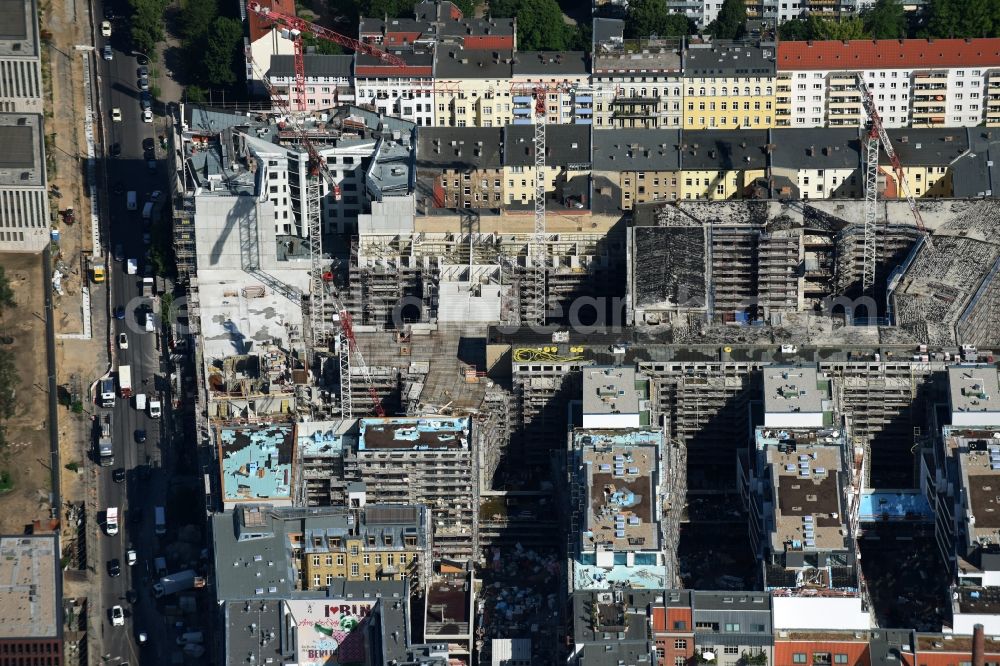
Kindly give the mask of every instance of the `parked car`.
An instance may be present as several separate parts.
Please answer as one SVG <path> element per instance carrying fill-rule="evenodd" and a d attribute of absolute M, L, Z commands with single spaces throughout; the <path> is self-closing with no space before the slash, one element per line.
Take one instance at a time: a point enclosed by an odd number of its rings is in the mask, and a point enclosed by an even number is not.
<path fill-rule="evenodd" d="M 112 26 L 110 20 L 104 20 L 101 24 L 101 32 L 103 37 L 110 37 L 112 33 Z"/>
<path fill-rule="evenodd" d="M 113 53 L 112 49 L 110 45 L 105 45 L 103 49 L 103 58 L 107 61 L 113 61 Z"/>
<path fill-rule="evenodd" d="M 135 430 L 134 436 L 136 443 L 141 444 L 146 442 L 147 438 L 146 431 L 141 429 Z"/>
<path fill-rule="evenodd" d="M 149 64 L 149 60 L 145 55 L 140 54 L 136 58 L 137 63 L 144 66 Z"/>
<path fill-rule="evenodd" d="M 143 122 L 148 123 L 152 123 L 153 119 L 152 113 L 150 109 L 144 109 L 142 113 L 142 118 Z"/>
<path fill-rule="evenodd" d="M 121 350 L 128 350 L 128 338 L 126 333 L 123 332 L 118 335 L 118 345 Z"/>
<path fill-rule="evenodd" d="M 113 122 L 122 122 L 122 113 L 120 108 L 114 107 L 111 112 L 111 117 Z"/>
<path fill-rule="evenodd" d="M 124 613 L 123 609 L 120 605 L 116 605 L 111 608 L 110 613 L 111 621 L 113 626 L 124 626 Z"/>
<path fill-rule="evenodd" d="M 153 151 L 155 148 L 155 142 L 152 137 L 148 137 L 143 139 L 142 144 L 142 149 L 145 151 Z"/>
<path fill-rule="evenodd" d="M 117 558 L 110 560 L 107 564 L 107 569 L 109 576 L 114 577 L 120 576 L 121 571 L 120 562 Z"/>
<path fill-rule="evenodd" d="M 113 480 L 117 483 L 121 483 L 125 481 L 126 477 L 126 472 L 124 468 L 118 468 L 113 471 Z"/>
<path fill-rule="evenodd" d="M 119 305 L 114 308 L 113 313 L 114 318 L 122 321 L 125 317 L 125 310 L 124 306 Z"/>
<path fill-rule="evenodd" d="M 138 79 L 137 84 L 140 90 L 145 91 L 149 90 L 150 86 L 149 85 L 149 81 L 148 76 L 143 76 Z"/>
<path fill-rule="evenodd" d="M 130 566 L 134 566 L 137 561 L 137 552 L 133 549 L 129 549 L 126 554 L 127 564 Z"/>

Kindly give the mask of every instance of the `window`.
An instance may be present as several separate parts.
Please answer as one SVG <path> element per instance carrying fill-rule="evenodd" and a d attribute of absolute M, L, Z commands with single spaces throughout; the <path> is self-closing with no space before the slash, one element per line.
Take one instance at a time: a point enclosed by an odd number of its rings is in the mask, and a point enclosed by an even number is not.
<path fill-rule="evenodd" d="M 358 547 L 359 546 L 355 543 L 350 546 L 350 555 L 355 556 L 357 556 L 359 552 Z"/>
<path fill-rule="evenodd" d="M 725 623 L 725 632 L 740 632 L 740 623 Z"/>
<path fill-rule="evenodd" d="M 674 658 L 674 666 L 686 666 L 687 661 L 685 657 L 681 656 L 678 656 Z"/>
<path fill-rule="evenodd" d="M 351 564 L 350 571 L 350 575 L 353 577 L 357 577 L 359 574 L 359 566 L 356 562 Z"/>
<path fill-rule="evenodd" d="M 674 648 L 680 650 L 685 650 L 687 647 L 687 639 L 676 639 L 674 642 Z"/>
<path fill-rule="evenodd" d="M 723 649 L 724 654 L 730 655 L 735 654 L 739 654 L 739 648 L 736 646 L 724 646 L 724 651 Z"/>
<path fill-rule="evenodd" d="M 370 554 L 366 552 L 363 556 L 363 564 L 367 566 L 370 565 Z"/>
<path fill-rule="evenodd" d="M 327 574 L 326 577 L 326 586 L 329 587 L 332 585 L 334 578 L 333 574 Z"/>
<path fill-rule="evenodd" d="M 834 654 L 834 664 L 848 664 L 848 654 Z"/>
<path fill-rule="evenodd" d="M 333 564 L 333 555 L 327 555 L 325 558 L 325 562 L 326 566 L 332 566 Z"/>
<path fill-rule="evenodd" d="M 345 558 L 343 554 L 338 554 L 336 557 L 338 566 L 344 566 L 345 562 Z"/>
<path fill-rule="evenodd" d="M 807 664 L 807 655 L 804 653 L 793 653 L 793 658 L 792 660 L 794 664 Z"/>
<path fill-rule="evenodd" d="M 826 652 L 815 652 L 812 654 L 812 658 L 814 666 L 824 666 L 828 665 L 832 663 L 831 653 Z"/>
<path fill-rule="evenodd" d="M 319 574 L 315 574 L 313 577 L 313 586 L 314 588 L 318 588 L 320 586 L 321 582 L 321 578 Z"/>

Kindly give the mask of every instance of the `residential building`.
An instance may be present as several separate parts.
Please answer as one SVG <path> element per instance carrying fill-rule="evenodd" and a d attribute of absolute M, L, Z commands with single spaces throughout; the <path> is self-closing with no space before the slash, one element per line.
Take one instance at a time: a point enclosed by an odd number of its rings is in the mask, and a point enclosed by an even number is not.
<path fill-rule="evenodd" d="M 37 253 L 45 249 L 49 242 L 50 214 L 46 166 L 43 117 L 38 114 L 4 114 L 0 115 L 0 142 L 6 148 L 0 160 L 0 251 Z"/>
<path fill-rule="evenodd" d="M 690 43 L 683 55 L 683 128 L 688 129 L 760 129 L 772 127 L 775 121 L 776 84 L 775 47 L 773 43 L 729 42 L 716 42 Z"/>
<path fill-rule="evenodd" d="M 387 51 L 402 60 L 404 65 L 396 65 L 373 56 L 357 52 L 354 57 L 354 81 L 357 103 L 381 115 L 398 117 L 420 126 L 431 126 L 435 124 L 434 102 L 435 98 L 434 65 L 435 56 L 433 47 L 418 44 L 410 48 L 391 48 Z"/>
<path fill-rule="evenodd" d="M 0 577 L 4 582 L 0 590 L 0 663 L 21 666 L 60 666 L 65 663 L 63 653 L 63 612 L 61 555 L 58 534 L 24 534 L 0 536 Z"/>
<path fill-rule="evenodd" d="M 435 96 L 434 125 L 441 127 L 501 127 L 510 123 L 514 117 L 512 108 L 514 87 L 512 83 L 514 52 L 508 50 L 492 51 L 445 45 L 437 47 L 434 62 Z"/>
<path fill-rule="evenodd" d="M 289 39 L 287 31 L 283 31 L 282 27 L 262 18 L 255 12 L 248 12 L 246 2 L 238 4 L 244 27 L 244 48 L 247 86 L 252 94 L 267 95 L 267 90 L 261 79 L 271 68 L 271 58 L 276 55 L 293 56 L 295 48 L 293 41 Z M 284 14 L 294 16 L 296 12 L 294 0 L 260 0 L 261 7 L 277 10 Z"/>
<path fill-rule="evenodd" d="M 773 622 L 776 630 L 806 629 L 819 630 L 830 628 L 863 630 L 872 626 L 859 573 L 856 540 L 860 490 L 861 464 L 854 468 L 850 433 L 843 419 L 833 412 L 833 392 L 831 378 L 819 373 L 815 367 L 772 366 L 763 370 L 763 423 L 755 428 L 745 465 L 739 468 L 749 513 L 750 540 L 757 559 L 762 562 L 763 589 L 773 592 Z"/>
<path fill-rule="evenodd" d="M 676 129 L 621 130 L 595 130 L 592 135 L 593 146 L 594 212 L 627 211 L 642 203 L 675 200 L 682 197 L 680 159 L 681 131 Z"/>
<path fill-rule="evenodd" d="M 768 133 L 762 130 L 747 130 L 736 133 L 724 129 L 683 134 L 681 138 L 679 161 L 678 199 L 704 199 L 715 200 L 744 198 L 753 181 L 766 175 L 767 159 Z"/>
<path fill-rule="evenodd" d="M 871 659 L 870 643 L 872 639 L 868 631 L 838 630 L 831 628 L 821 631 L 792 631 L 776 630 L 774 637 L 774 659 L 776 664 L 805 664 L 811 666 L 818 666 L 824 664 L 837 664 L 851 666 L 868 666 L 877 662 Z"/>
<path fill-rule="evenodd" d="M 941 428 L 941 438 L 921 456 L 921 487 L 927 496 L 935 513 L 935 535 L 952 584 L 949 624 L 943 630 L 949 633 L 971 634 L 975 624 L 982 624 L 990 636 L 1000 631 L 1000 521 L 997 517 L 995 484 L 1000 483 L 1000 443 L 992 436 L 1000 425 L 1000 380 L 997 369 L 991 365 L 960 364 L 947 367 L 947 382 L 949 423 Z"/>
<path fill-rule="evenodd" d="M 16 113 L 43 114 L 44 97 L 41 70 L 41 46 L 39 36 L 38 0 L 16 0 L 5 6 L 5 29 L 0 38 L 0 113 Z"/>
<path fill-rule="evenodd" d="M 1000 170 L 993 168 L 993 164 L 1000 163 L 1000 136 L 994 138 L 991 130 L 968 129 L 969 151 L 954 160 L 949 170 L 951 174 L 951 195 L 957 198 L 979 198 L 992 196 L 993 192 L 1000 192 Z M 966 341 L 976 345 L 984 341 L 970 339 Z"/>
<path fill-rule="evenodd" d="M 660 589 L 669 581 L 673 554 L 667 552 L 664 514 L 671 494 L 664 465 L 663 434 L 651 429 L 631 428 L 617 425 L 610 428 L 577 428 L 570 434 L 568 482 L 570 496 L 569 555 L 569 574 L 573 590 L 607 590 L 619 585 L 633 588 Z"/>
<path fill-rule="evenodd" d="M 327 55 L 307 53 L 302 56 L 305 74 L 306 111 L 311 112 L 354 103 L 355 99 L 352 79 L 354 58 L 352 55 Z M 296 108 L 294 55 L 277 54 L 271 57 L 267 75 L 272 86 L 292 109 Z"/>
<path fill-rule="evenodd" d="M 545 189 L 549 197 L 546 203 L 547 209 L 570 208 L 588 208 L 589 176 L 591 168 L 591 128 L 586 125 L 550 125 L 546 127 Z M 515 208 L 520 207 L 525 210 L 532 208 L 535 194 L 535 180 L 533 127 L 524 125 L 508 125 L 504 131 L 503 163 L 506 183 L 503 192 L 505 206 Z"/>
<path fill-rule="evenodd" d="M 712 592 L 694 590 L 692 594 L 692 611 L 695 635 L 695 654 L 704 657 L 709 653 L 720 666 L 737 666 L 745 656 L 751 657 L 764 653 L 768 664 L 773 663 L 773 638 L 771 620 L 771 596 L 765 592 L 744 592 L 738 591 Z"/>
<path fill-rule="evenodd" d="M 770 174 L 774 182 L 772 197 L 787 199 L 861 198 L 864 194 L 859 131 L 855 128 L 831 128 L 822 132 L 804 131 L 793 129 L 775 129 L 770 132 Z"/>
<path fill-rule="evenodd" d="M 943 127 L 976 126 L 988 120 L 987 113 L 991 69 L 1000 66 L 1000 39 L 907 40 L 783 41 L 777 47 L 777 64 L 782 98 L 780 124 L 811 127 L 838 126 L 857 126 L 866 121 L 856 80 L 859 74 L 870 91 L 883 124 L 887 127 Z"/>
<path fill-rule="evenodd" d="M 414 45 L 427 46 L 437 44 L 452 44 L 468 49 L 479 49 L 488 50 L 501 49 L 512 50 L 516 48 L 515 18 L 484 18 L 466 17 L 455 4 L 446 0 L 424 0 L 414 5 L 414 18 L 393 18 L 386 21 L 378 17 L 370 18 L 363 17 L 360 21 L 359 34 L 362 41 L 387 47 L 408 47 Z"/>
<path fill-rule="evenodd" d="M 476 557 L 479 498 L 478 476 L 475 471 L 478 434 L 467 417 L 399 417 L 395 418 L 364 418 L 359 421 L 359 433 L 356 447 L 346 452 L 345 473 L 348 479 L 365 483 L 371 501 L 410 504 L 423 503 L 428 506 L 433 524 L 433 558 L 444 557 L 463 561 Z"/>
<path fill-rule="evenodd" d="M 652 627 L 657 657 L 656 666 L 674 666 L 679 664 L 686 665 L 695 657 L 695 640 L 692 601 L 692 592 L 688 590 L 666 589 L 663 593 L 662 602 L 652 604 Z"/>
<path fill-rule="evenodd" d="M 659 39 L 623 40 L 623 22 L 598 18 L 593 37 L 592 86 L 594 109 L 594 126 L 599 129 L 624 128 L 675 128 L 681 126 L 683 89 L 681 44 L 677 40 Z"/>
<path fill-rule="evenodd" d="M 902 169 L 911 195 L 916 198 L 952 198 L 954 180 L 951 167 L 957 160 L 968 153 L 970 148 L 969 135 L 974 131 L 961 128 L 894 129 L 888 132 L 894 150 L 902 165 Z M 879 193 L 888 198 L 905 198 L 904 189 L 890 160 L 883 149 L 880 155 L 880 181 L 885 180 Z"/>
<path fill-rule="evenodd" d="M 585 52 L 520 51 L 514 54 L 511 88 L 513 92 L 512 103 L 514 122 L 531 120 L 536 114 L 536 107 L 539 89 L 546 90 L 543 102 L 545 121 L 550 124 L 575 123 L 589 124 L 593 119 L 593 104 L 590 82 L 589 64 Z"/>
<path fill-rule="evenodd" d="M 577 666 L 598 666 L 607 664 L 658 664 L 652 639 L 650 616 L 658 604 L 662 604 L 663 590 L 630 589 L 626 587 L 609 591 L 575 591 L 572 596 L 572 653 L 567 663 Z"/>
<path fill-rule="evenodd" d="M 424 600 L 424 640 L 432 644 L 447 643 L 452 663 L 471 664 L 472 660 L 475 633 L 476 581 L 472 573 L 459 572 L 440 575 L 429 585 Z M 442 570 L 455 568 L 452 564 L 442 563 Z"/>
<path fill-rule="evenodd" d="M 430 214 L 436 209 L 499 209 L 503 201 L 503 128 L 489 128 L 467 127 L 463 128 L 428 128 L 417 131 L 417 206 L 422 215 Z"/>

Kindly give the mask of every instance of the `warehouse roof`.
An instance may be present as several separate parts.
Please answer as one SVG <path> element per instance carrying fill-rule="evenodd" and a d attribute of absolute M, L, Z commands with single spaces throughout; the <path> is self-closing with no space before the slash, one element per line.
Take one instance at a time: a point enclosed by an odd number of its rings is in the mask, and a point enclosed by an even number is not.
<path fill-rule="evenodd" d="M 674 129 L 617 129 L 613 130 L 594 130 L 593 135 L 593 170 L 618 171 L 658 171 L 678 169 L 679 163 L 677 147 L 681 144 L 681 131 Z"/>
<path fill-rule="evenodd" d="M 880 69 L 899 68 L 903 69 L 937 67 L 990 66 L 1000 66 L 1000 38 L 983 39 L 942 39 L 793 41 L 781 42 L 777 48 L 779 70 L 822 70 L 876 68 Z"/>
<path fill-rule="evenodd" d="M 684 52 L 684 74 L 685 78 L 706 77 L 757 76 L 775 76 L 775 48 L 773 44 L 729 43 L 714 42 L 703 44 L 693 44 Z"/>
<path fill-rule="evenodd" d="M 306 77 L 325 77 L 348 78 L 352 76 L 354 55 L 304 54 L 303 59 Z M 295 78 L 294 55 L 282 55 L 274 54 L 271 58 L 268 78 Z"/>
<path fill-rule="evenodd" d="M 589 125 L 547 125 L 546 130 L 546 157 L 545 162 L 547 166 L 562 167 L 589 165 L 591 160 L 591 129 Z M 505 166 L 533 166 L 534 162 L 533 134 L 534 130 L 533 125 L 508 125 L 504 130 L 504 150 L 503 161 Z"/>
<path fill-rule="evenodd" d="M 585 52 L 579 51 L 519 51 L 514 60 L 513 75 L 542 75 L 552 77 L 563 75 L 584 75 L 588 73 L 588 65 Z"/>
<path fill-rule="evenodd" d="M 436 77 L 468 79 L 486 78 L 509 79 L 513 72 L 513 53 L 509 50 L 496 51 L 472 49 L 466 49 L 456 46 L 449 45 L 438 48 L 434 62 L 434 73 Z"/>
<path fill-rule="evenodd" d="M 491 128 L 469 127 L 462 128 L 440 127 L 422 127 L 417 130 L 417 168 L 441 168 L 461 170 L 492 168 L 502 167 L 503 128 Z"/>
<path fill-rule="evenodd" d="M 768 133 L 764 130 L 744 130 L 737 132 L 722 130 L 706 130 L 694 132 L 684 132 L 680 159 L 681 169 L 696 170 L 765 169 L 766 165 L 766 157 L 765 148 L 768 142 Z"/>

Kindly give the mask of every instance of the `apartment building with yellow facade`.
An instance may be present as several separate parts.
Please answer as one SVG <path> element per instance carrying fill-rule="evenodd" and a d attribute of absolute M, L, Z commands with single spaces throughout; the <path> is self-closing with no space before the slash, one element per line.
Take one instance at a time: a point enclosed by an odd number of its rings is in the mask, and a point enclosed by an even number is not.
<path fill-rule="evenodd" d="M 628 129 L 594 130 L 592 143 L 594 192 L 593 197 L 595 212 L 630 211 L 638 204 L 656 201 L 668 201 L 680 198 L 679 146 L 681 133 L 679 129 L 659 129 L 637 130 Z"/>
<path fill-rule="evenodd" d="M 512 84 L 514 52 L 510 50 L 489 50 L 469 49 L 452 45 L 440 45 L 436 51 L 434 66 L 435 83 L 434 87 L 435 119 L 434 124 L 439 127 L 501 127 L 512 122 L 513 116 Z"/>
<path fill-rule="evenodd" d="M 769 43 L 712 42 L 691 43 L 684 52 L 683 73 L 683 129 L 719 129 L 723 130 L 764 129 L 774 126 L 776 94 L 775 46 Z"/>
<path fill-rule="evenodd" d="M 591 168 L 591 125 L 547 125 L 546 132 L 545 172 L 541 175 L 545 180 L 548 207 L 584 207 L 583 197 L 588 193 Z M 535 196 L 535 179 L 533 129 L 532 125 L 512 125 L 505 128 L 503 154 L 504 185 L 503 199 L 506 208 L 532 210 Z"/>

